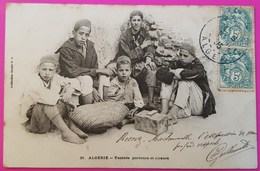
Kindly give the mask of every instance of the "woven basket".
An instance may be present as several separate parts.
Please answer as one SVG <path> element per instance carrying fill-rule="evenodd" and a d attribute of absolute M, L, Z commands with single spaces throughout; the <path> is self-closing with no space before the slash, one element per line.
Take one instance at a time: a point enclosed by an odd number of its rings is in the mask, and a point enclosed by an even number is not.
<path fill-rule="evenodd" d="M 70 118 L 80 127 L 85 131 L 93 131 L 101 129 L 106 129 L 114 126 L 121 122 L 125 117 L 129 111 L 129 110 L 124 104 L 116 102 L 101 102 L 99 103 L 91 104 L 80 106 L 70 113 Z"/>

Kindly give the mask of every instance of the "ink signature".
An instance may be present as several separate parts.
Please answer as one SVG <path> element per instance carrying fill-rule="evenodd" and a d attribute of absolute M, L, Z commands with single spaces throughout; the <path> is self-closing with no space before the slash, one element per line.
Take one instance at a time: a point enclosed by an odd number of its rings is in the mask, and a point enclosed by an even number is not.
<path fill-rule="evenodd" d="M 136 136 L 138 137 L 132 136 L 127 135 L 129 134 L 129 132 L 125 132 L 119 139 L 117 139 L 116 143 L 123 142 L 127 143 L 132 142 L 138 143 L 135 145 L 135 148 L 138 148 L 141 144 L 142 140 L 142 136 Z"/>
<path fill-rule="evenodd" d="M 251 145 L 250 142 L 250 141 L 243 139 L 239 141 L 242 144 L 236 144 L 229 147 L 227 143 L 222 143 L 220 144 L 210 151 L 206 158 L 206 161 L 210 163 L 210 166 L 212 166 L 217 160 L 223 158 L 221 159 L 225 160 L 239 154 L 240 153 L 244 152 L 251 149 L 255 149 L 255 146 Z"/>

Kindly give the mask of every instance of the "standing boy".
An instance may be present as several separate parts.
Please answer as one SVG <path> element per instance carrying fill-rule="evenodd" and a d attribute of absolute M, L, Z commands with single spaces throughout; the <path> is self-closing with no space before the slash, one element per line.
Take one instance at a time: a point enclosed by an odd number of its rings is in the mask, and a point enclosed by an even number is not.
<path fill-rule="evenodd" d="M 56 53 L 60 53 L 59 61 L 61 70 L 60 75 L 71 78 L 76 78 L 80 81 L 81 89 L 81 100 L 83 104 L 88 104 L 93 102 L 93 83 L 94 87 L 98 87 L 98 78 L 99 74 L 107 75 L 108 76 L 111 74 L 109 69 L 98 69 L 98 60 L 96 52 L 94 47 L 94 43 L 89 40 L 88 39 L 90 35 L 91 31 L 91 23 L 88 19 L 83 19 L 75 22 L 74 28 L 72 32 L 74 37 L 68 40 L 58 49 Z M 108 90 L 108 85 L 104 87 L 104 94 L 106 95 Z"/>

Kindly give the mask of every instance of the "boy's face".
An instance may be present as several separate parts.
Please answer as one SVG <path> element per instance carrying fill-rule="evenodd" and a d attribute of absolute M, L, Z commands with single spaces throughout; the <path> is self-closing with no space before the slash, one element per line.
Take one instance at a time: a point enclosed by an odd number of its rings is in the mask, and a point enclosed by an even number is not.
<path fill-rule="evenodd" d="M 137 32 L 141 29 L 142 21 L 143 21 L 141 17 L 137 15 L 135 16 L 133 16 L 130 21 L 132 29 L 136 32 Z"/>
<path fill-rule="evenodd" d="M 42 63 L 39 67 L 39 73 L 42 79 L 47 82 L 51 80 L 56 72 L 56 65 L 55 65 L 52 63 Z"/>
<path fill-rule="evenodd" d="M 78 46 L 83 46 L 88 38 L 90 34 L 91 30 L 90 28 L 85 26 L 83 26 L 79 27 L 76 31 L 74 30 L 73 32 L 74 38 Z"/>
<path fill-rule="evenodd" d="M 180 54 L 179 58 L 182 64 L 185 65 L 192 63 L 193 59 L 194 61 L 194 57 L 191 53 L 190 55 L 190 52 L 184 49 L 180 49 L 180 52 L 179 56 Z"/>
<path fill-rule="evenodd" d="M 121 64 L 119 65 L 117 70 L 118 74 L 118 78 L 120 82 L 126 82 L 129 78 L 131 74 L 131 65 L 130 63 L 128 64 Z"/>

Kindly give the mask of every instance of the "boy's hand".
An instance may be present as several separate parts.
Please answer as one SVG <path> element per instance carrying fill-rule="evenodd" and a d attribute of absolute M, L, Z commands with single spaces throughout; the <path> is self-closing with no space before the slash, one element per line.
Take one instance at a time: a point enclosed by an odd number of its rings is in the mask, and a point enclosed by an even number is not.
<path fill-rule="evenodd" d="M 74 88 L 69 87 L 68 89 L 67 87 L 65 91 L 62 95 L 61 93 L 61 100 L 65 102 L 68 102 L 72 95 L 72 93 L 76 90 Z"/>
<path fill-rule="evenodd" d="M 180 73 L 185 69 L 181 68 L 178 68 L 176 69 L 170 69 L 170 72 L 174 74 L 177 79 L 181 79 Z"/>
<path fill-rule="evenodd" d="M 145 39 L 141 45 L 139 46 L 143 49 L 153 44 L 151 40 Z"/>
<path fill-rule="evenodd" d="M 175 75 L 176 70 L 174 69 L 170 69 L 170 72 L 174 74 Z"/>
<path fill-rule="evenodd" d="M 94 102 L 104 102 L 104 101 L 101 97 L 97 90 L 94 88 L 93 89 L 93 96 Z"/>
<path fill-rule="evenodd" d="M 139 108 L 135 108 L 131 110 L 130 110 L 127 115 L 126 117 L 129 119 L 132 119 L 136 113 Z"/>
<path fill-rule="evenodd" d="M 151 67 L 149 68 L 153 71 L 157 70 L 156 69 L 156 64 L 153 62 L 152 62 L 150 57 L 147 57 L 146 60 L 145 66 L 147 67 Z"/>
<path fill-rule="evenodd" d="M 113 75 L 113 71 L 110 69 L 106 69 L 108 68 L 104 69 L 97 69 L 96 72 L 97 73 L 104 75 L 109 76 Z"/>

